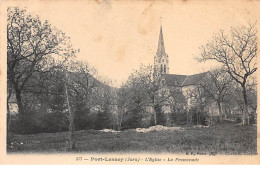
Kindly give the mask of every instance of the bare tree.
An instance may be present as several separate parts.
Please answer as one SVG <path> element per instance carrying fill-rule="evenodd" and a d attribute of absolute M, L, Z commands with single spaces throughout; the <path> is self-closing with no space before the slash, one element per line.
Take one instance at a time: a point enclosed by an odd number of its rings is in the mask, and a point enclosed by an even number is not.
<path fill-rule="evenodd" d="M 257 61 L 257 33 L 256 24 L 249 24 L 248 26 L 244 26 L 233 28 L 231 28 L 230 35 L 225 34 L 225 33 L 222 29 L 219 34 L 215 35 L 212 40 L 205 45 L 200 47 L 201 53 L 199 57 L 196 58 L 200 61 L 204 61 L 213 60 L 219 62 L 222 66 L 224 71 L 225 71 L 241 86 L 242 90 L 243 98 L 244 102 L 243 111 L 243 116 L 242 120 L 244 125 L 248 119 L 248 101 L 246 88 L 249 76 L 256 72 L 257 68 L 256 59 Z"/>
<path fill-rule="evenodd" d="M 96 88 L 97 84 L 97 80 L 93 77 L 96 73 L 95 69 L 89 66 L 87 62 L 83 62 L 75 61 L 70 63 L 69 71 L 64 70 L 65 97 L 67 103 L 67 107 L 69 114 L 69 122 L 70 144 L 69 148 L 72 150 L 76 150 L 75 139 L 75 129 L 76 125 L 75 118 L 78 115 L 76 114 L 80 115 L 82 110 L 83 112 L 87 114 L 89 113 L 91 106 L 92 101 L 93 103 L 93 90 Z"/>
<path fill-rule="evenodd" d="M 127 88 L 126 88 L 122 85 L 118 91 L 117 94 L 117 104 L 118 108 L 117 119 L 117 129 L 120 130 L 121 130 L 122 126 L 122 122 L 123 122 L 124 115 L 126 112 L 127 108 L 129 104 L 129 98 L 127 97 L 128 91 L 127 93 Z"/>
<path fill-rule="evenodd" d="M 71 150 L 75 150 L 76 146 L 75 148 L 75 137 L 74 139 L 75 133 L 75 127 L 74 118 L 75 116 L 73 111 L 72 113 L 71 106 L 71 105 L 69 97 L 68 88 L 67 84 L 68 84 L 67 76 L 67 72 L 64 73 L 65 77 L 64 75 L 65 92 L 66 100 L 68 108 L 70 125 L 69 126 L 69 131 L 70 137 L 69 135 L 70 140 L 69 147 Z"/>
<path fill-rule="evenodd" d="M 68 37 L 66 37 L 64 33 L 57 29 L 51 26 L 48 21 L 42 22 L 38 16 L 34 17 L 29 14 L 24 10 L 17 8 L 8 8 L 7 15 L 7 67 L 8 67 L 7 71 L 8 79 L 10 83 L 9 87 L 12 87 L 15 91 L 19 114 L 24 114 L 24 107 L 22 99 L 22 94 L 33 74 L 39 72 L 47 72 L 54 66 L 60 65 L 64 65 L 64 61 L 69 57 L 73 56 L 73 51 Z"/>
<path fill-rule="evenodd" d="M 80 104 L 85 104 L 84 106 L 90 110 L 91 106 L 95 101 L 94 102 L 94 97 L 92 97 L 94 91 L 98 86 L 99 81 L 94 77 L 97 76 L 97 70 L 89 65 L 87 62 L 81 61 L 76 61 L 71 63 L 70 67 L 71 73 L 70 71 L 68 75 L 70 80 L 69 86 L 68 84 L 69 88 L 73 94 L 73 96 L 77 97 L 75 103 Z"/>
<path fill-rule="evenodd" d="M 248 108 L 248 112 L 252 114 L 252 113 L 256 114 L 257 106 L 257 89 L 256 78 L 253 76 L 249 78 L 247 85 L 247 90 Z M 234 85 L 231 91 L 231 97 L 229 101 L 227 102 L 229 107 L 233 108 L 233 114 L 238 113 L 236 114 L 243 112 L 244 100 L 243 102 L 242 93 L 241 86 L 237 85 Z"/>
<path fill-rule="evenodd" d="M 212 101 L 207 94 L 202 86 L 196 86 L 196 87 L 189 90 L 188 90 L 187 94 L 188 99 L 190 99 L 192 105 L 191 108 L 192 110 L 196 110 L 191 112 L 195 112 L 196 116 L 196 123 L 197 125 L 200 124 L 200 114 L 204 113 L 207 106 L 209 106 L 210 103 L 212 103 Z M 188 118 L 189 116 L 187 115 L 187 124 L 189 119 Z"/>
<path fill-rule="evenodd" d="M 223 115 L 222 104 L 225 102 L 229 101 L 231 94 L 232 83 L 233 81 L 229 74 L 224 71 L 221 69 L 215 69 L 211 71 L 210 71 L 208 76 L 202 80 L 199 84 L 199 86 L 201 86 L 205 92 L 205 96 L 208 96 L 212 101 L 216 102 L 217 106 L 218 106 L 220 121 L 222 121 Z"/>

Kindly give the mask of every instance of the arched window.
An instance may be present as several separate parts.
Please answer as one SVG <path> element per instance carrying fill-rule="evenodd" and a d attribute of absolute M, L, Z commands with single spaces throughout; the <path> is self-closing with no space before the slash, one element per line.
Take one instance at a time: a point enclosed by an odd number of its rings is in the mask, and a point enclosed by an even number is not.
<path fill-rule="evenodd" d="M 164 65 L 164 73 L 166 73 L 166 65 Z"/>
<path fill-rule="evenodd" d="M 161 63 L 161 73 L 163 70 L 163 65 Z"/>
<path fill-rule="evenodd" d="M 164 62 L 164 59 L 162 59 L 162 62 Z"/>

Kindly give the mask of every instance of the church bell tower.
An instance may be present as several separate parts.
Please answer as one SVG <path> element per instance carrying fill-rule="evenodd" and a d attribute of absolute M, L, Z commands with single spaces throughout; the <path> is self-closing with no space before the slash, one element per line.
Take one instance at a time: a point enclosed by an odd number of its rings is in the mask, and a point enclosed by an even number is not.
<path fill-rule="evenodd" d="M 154 66 L 156 70 L 157 71 L 162 73 L 163 74 L 169 74 L 169 63 L 168 56 L 165 52 L 165 47 L 164 42 L 162 29 L 162 25 L 161 24 L 160 29 L 159 38 L 157 52 L 155 56 L 154 57 Z"/>

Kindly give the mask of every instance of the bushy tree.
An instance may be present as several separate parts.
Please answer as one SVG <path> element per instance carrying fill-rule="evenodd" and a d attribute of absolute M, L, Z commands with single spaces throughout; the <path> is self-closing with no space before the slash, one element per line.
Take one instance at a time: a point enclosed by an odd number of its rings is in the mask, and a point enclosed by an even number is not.
<path fill-rule="evenodd" d="M 122 124 L 123 126 L 121 127 L 129 129 L 130 128 L 138 128 L 142 127 L 143 110 L 143 107 L 140 100 L 136 100 L 134 106 L 129 109 L 126 113 L 126 116 L 124 122 Z"/>
<path fill-rule="evenodd" d="M 198 86 L 202 88 L 204 96 L 204 98 L 216 103 L 219 111 L 219 117 L 221 123 L 224 114 L 223 113 L 222 105 L 226 104 L 229 100 L 230 101 L 232 93 L 232 89 L 234 88 L 234 82 L 228 73 L 224 71 L 220 68 L 221 69 L 214 69 L 208 72 L 207 76 L 200 82 Z"/>
<path fill-rule="evenodd" d="M 21 115 L 24 113 L 24 106 L 22 98 L 22 94 L 26 87 L 28 82 L 35 73 L 40 72 L 46 72 L 55 66 L 60 65 L 64 65 L 64 61 L 69 57 L 73 56 L 73 51 L 68 37 L 61 31 L 51 26 L 48 21 L 41 22 L 38 16 L 35 17 L 29 14 L 24 10 L 17 8 L 13 8 L 9 7 L 7 11 L 7 75 L 10 85 L 7 85 L 13 88 L 15 92 L 18 108 Z"/>

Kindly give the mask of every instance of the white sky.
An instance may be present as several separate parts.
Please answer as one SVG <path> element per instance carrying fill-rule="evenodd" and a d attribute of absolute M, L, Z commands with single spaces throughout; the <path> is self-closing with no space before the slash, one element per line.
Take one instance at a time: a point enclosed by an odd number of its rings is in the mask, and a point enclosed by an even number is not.
<path fill-rule="evenodd" d="M 38 3 L 21 3 L 21 7 L 26 5 L 26 9 L 33 14 L 38 14 L 40 18 L 49 20 L 52 24 L 66 33 L 70 37 L 75 48 L 80 48 L 80 52 L 78 58 L 88 61 L 91 65 L 97 68 L 101 76 L 109 78 L 113 80 L 117 80 L 115 84 L 118 85 L 127 78 L 133 69 L 137 69 L 140 63 L 147 64 L 153 64 L 153 58 L 156 52 L 159 37 L 160 17 L 162 17 L 163 30 L 166 52 L 169 56 L 169 61 L 170 73 L 177 74 L 195 74 L 209 69 L 213 64 L 208 65 L 198 63 L 192 58 L 199 53 L 198 47 L 211 39 L 212 35 L 222 29 L 228 31 L 231 26 L 237 26 L 251 21 L 256 22 L 256 16 L 254 12 L 258 8 L 254 3 L 242 5 L 233 1 L 226 2 L 222 1 L 210 1 L 206 2 L 200 1 L 140 1 L 111 1 L 94 1 L 88 2 L 79 0 L 74 2 L 66 1 L 58 2 L 50 1 Z"/>

